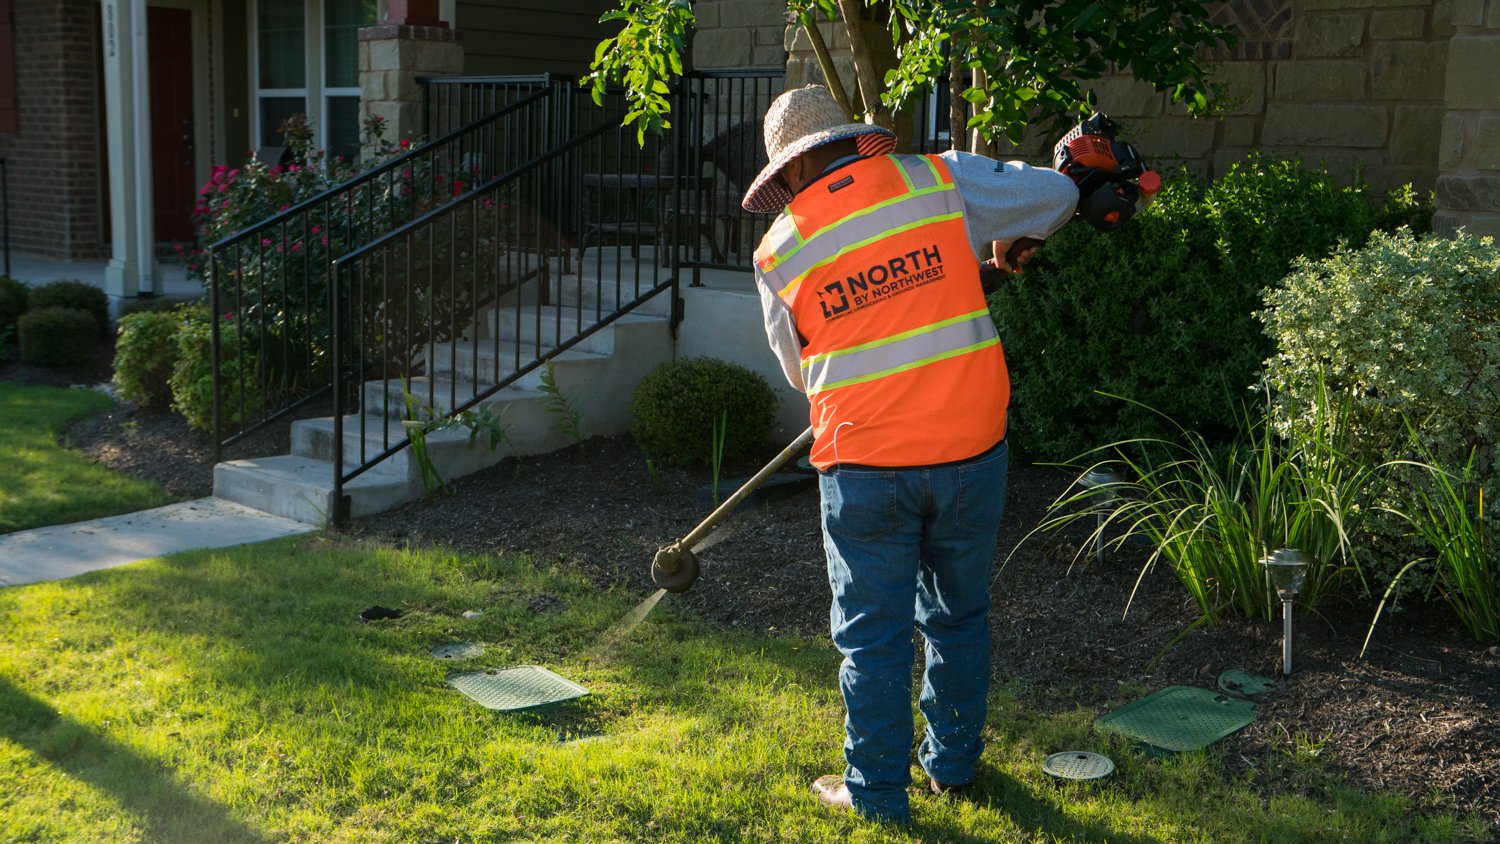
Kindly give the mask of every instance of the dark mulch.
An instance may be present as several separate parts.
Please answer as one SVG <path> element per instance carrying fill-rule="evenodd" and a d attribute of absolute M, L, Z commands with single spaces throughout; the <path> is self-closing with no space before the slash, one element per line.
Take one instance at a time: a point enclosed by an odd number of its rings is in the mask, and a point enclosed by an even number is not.
<path fill-rule="evenodd" d="M 1413 607 L 1381 621 L 1368 654 L 1359 657 L 1370 610 L 1330 608 L 1296 617 L 1294 675 L 1257 707 L 1257 722 L 1219 744 L 1231 772 L 1251 777 L 1269 791 L 1305 791 L 1286 763 L 1299 747 L 1353 785 L 1404 792 L 1423 806 L 1481 812 L 1500 829 L 1500 648 L 1477 646 L 1444 606 Z M 1080 533 L 1026 537 L 1070 479 L 1055 469 L 1013 464 L 1001 548 L 1006 561 L 993 580 L 996 675 L 1038 712 L 1109 711 L 1150 691 L 1177 684 L 1214 688 L 1219 673 L 1232 667 L 1274 678 L 1280 673 L 1280 621 L 1227 619 L 1219 626 L 1187 629 L 1198 614 L 1165 566 L 1141 576 L 1132 607 L 1124 614 L 1126 600 L 1136 584 L 1147 549 L 1131 546 L 1101 564 L 1075 560 Z M 620 586 L 645 598 L 652 590 L 649 564 L 657 548 L 688 532 L 710 509 L 706 472 L 652 471 L 628 438 L 596 439 L 554 454 L 511 460 L 455 483 L 453 492 L 357 522 L 354 534 L 478 553 L 523 552 L 577 571 L 603 586 Z M 677 599 L 716 625 L 760 631 L 826 636 L 828 606 L 815 490 L 805 485 L 747 504 L 711 538 L 698 584 Z M 210 448 L 171 415 L 121 409 L 75 426 L 68 436 L 98 461 L 189 495 L 203 495 L 211 486 Z M 284 432 L 271 431 L 241 453 L 280 453 Z M 27 374 L 7 364 L 0 379 Z"/>

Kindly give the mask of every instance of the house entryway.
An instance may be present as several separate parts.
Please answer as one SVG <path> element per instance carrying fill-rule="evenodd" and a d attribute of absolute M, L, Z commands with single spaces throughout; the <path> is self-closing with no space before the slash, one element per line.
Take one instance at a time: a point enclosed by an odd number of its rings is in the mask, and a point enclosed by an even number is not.
<path fill-rule="evenodd" d="M 191 242 L 194 236 L 192 220 L 197 188 L 195 176 L 195 143 L 193 10 L 150 5 L 148 9 L 149 69 L 155 239 L 159 243 Z"/>

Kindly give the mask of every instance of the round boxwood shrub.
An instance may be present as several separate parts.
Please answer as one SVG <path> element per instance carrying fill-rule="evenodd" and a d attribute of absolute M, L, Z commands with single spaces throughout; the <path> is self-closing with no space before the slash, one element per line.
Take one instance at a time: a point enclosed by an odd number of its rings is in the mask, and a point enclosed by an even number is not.
<path fill-rule="evenodd" d="M 182 309 L 176 334 L 177 354 L 170 379 L 173 409 L 183 415 L 191 428 L 210 431 L 213 425 L 213 397 L 212 327 L 207 309 L 201 306 Z M 224 388 L 220 396 L 221 419 L 227 426 L 238 426 L 251 420 L 264 406 L 264 397 L 255 387 L 259 382 L 256 371 L 256 359 L 249 345 L 240 343 L 239 322 L 225 319 L 220 324 L 221 351 L 224 356 L 221 365 Z M 250 386 L 244 390 L 237 387 L 242 383 Z"/>
<path fill-rule="evenodd" d="M 772 429 L 777 398 L 763 377 L 742 366 L 713 358 L 691 358 L 661 364 L 636 386 L 630 405 L 633 435 L 640 448 L 650 457 L 667 465 L 686 466 L 711 463 L 716 426 L 725 426 L 723 458 L 729 460 L 753 455 L 761 448 Z"/>
<path fill-rule="evenodd" d="M 28 288 L 24 283 L 5 276 L 0 276 L 0 335 L 4 335 L 7 330 L 13 331 L 20 316 L 28 309 Z"/>
<path fill-rule="evenodd" d="M 31 363 L 48 366 L 66 366 L 87 361 L 98 342 L 98 326 L 94 316 L 85 311 L 59 307 L 31 308 L 18 319 L 17 328 L 21 360 Z"/>
<path fill-rule="evenodd" d="M 176 334 L 183 318 L 175 313 L 163 311 L 142 311 L 122 316 L 119 321 L 119 333 L 115 348 L 114 382 L 121 397 L 147 408 L 166 408 L 172 401 L 170 378 L 178 355 Z"/>
<path fill-rule="evenodd" d="M 29 293 L 29 309 L 36 309 L 54 307 L 80 310 L 90 314 L 96 319 L 96 334 L 106 336 L 110 325 L 108 299 L 104 291 L 97 287 L 77 280 L 58 280 L 32 288 Z"/>

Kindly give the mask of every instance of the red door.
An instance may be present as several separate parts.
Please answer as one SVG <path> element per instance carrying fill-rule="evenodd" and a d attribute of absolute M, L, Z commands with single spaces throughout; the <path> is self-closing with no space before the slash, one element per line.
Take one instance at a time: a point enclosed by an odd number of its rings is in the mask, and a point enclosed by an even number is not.
<path fill-rule="evenodd" d="M 155 235 L 156 242 L 191 242 L 194 236 L 191 219 L 196 197 L 194 154 L 193 65 L 192 10 L 148 6 L 149 71 Z"/>

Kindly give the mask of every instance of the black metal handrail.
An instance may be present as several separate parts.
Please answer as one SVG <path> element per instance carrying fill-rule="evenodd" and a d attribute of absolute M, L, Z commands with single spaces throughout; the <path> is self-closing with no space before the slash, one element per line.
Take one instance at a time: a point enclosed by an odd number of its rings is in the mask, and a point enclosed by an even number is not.
<path fill-rule="evenodd" d="M 555 74 L 530 75 L 419 77 L 417 81 L 422 87 L 422 111 L 421 126 L 428 137 L 438 137 L 473 123 L 497 112 L 536 89 L 574 82 L 574 77 Z"/>
<path fill-rule="evenodd" d="M 623 121 L 627 108 L 622 92 L 609 92 L 602 108 L 584 105 L 574 116 L 578 126 L 575 137 L 334 261 L 335 281 L 328 307 L 333 317 L 335 522 L 348 516 L 344 485 L 411 444 L 400 422 L 409 396 L 436 417 L 451 416 L 474 408 L 658 295 L 677 288 L 677 227 L 669 225 L 666 197 L 672 192 L 674 177 L 653 170 L 670 139 L 648 138 L 644 149 Z M 346 430 L 358 444 L 352 453 L 345 447 Z M 359 401 L 350 414 L 347 402 L 358 391 Z"/>
<path fill-rule="evenodd" d="M 217 460 L 223 448 L 325 395 L 332 386 L 326 375 L 328 321 L 325 306 L 334 257 L 483 182 L 550 147 L 568 128 L 556 117 L 572 110 L 558 105 L 573 100 L 572 80 L 529 76 L 524 82 L 538 87 L 491 113 L 217 242 L 208 248 L 214 387 L 214 439 Z"/>
<path fill-rule="evenodd" d="M 761 119 L 784 85 L 784 73 L 774 70 L 746 69 L 693 72 L 682 78 L 677 85 L 675 109 L 679 132 L 672 162 L 662 164 L 684 178 L 698 177 L 710 179 L 709 189 L 684 191 L 678 208 L 685 241 L 683 267 L 692 269 L 692 286 L 701 286 L 701 270 L 706 268 L 745 272 L 751 271 L 753 250 L 774 218 L 745 212 L 739 204 L 746 190 L 767 161 Z"/>

